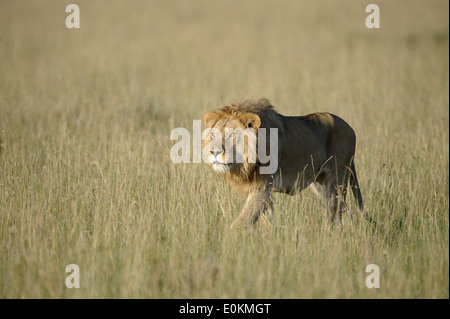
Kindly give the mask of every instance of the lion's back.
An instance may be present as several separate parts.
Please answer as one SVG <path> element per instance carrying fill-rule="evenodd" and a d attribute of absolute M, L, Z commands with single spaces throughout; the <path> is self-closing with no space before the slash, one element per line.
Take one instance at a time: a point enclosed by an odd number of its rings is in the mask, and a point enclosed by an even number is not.
<path fill-rule="evenodd" d="M 290 189 L 298 178 L 299 174 L 301 174 L 306 184 L 308 180 L 313 180 L 315 175 L 325 167 L 322 165 L 332 166 L 336 163 L 340 166 L 341 163 L 347 165 L 353 156 L 355 151 L 356 140 L 354 131 L 344 120 L 337 116 L 327 112 L 321 113 L 314 113 L 302 116 L 294 116 L 284 117 L 288 127 L 281 139 L 280 157 L 279 161 L 284 180 L 280 188 Z M 307 167 L 313 167 L 313 169 L 304 169 Z M 336 159 L 331 161 L 332 158 Z"/>

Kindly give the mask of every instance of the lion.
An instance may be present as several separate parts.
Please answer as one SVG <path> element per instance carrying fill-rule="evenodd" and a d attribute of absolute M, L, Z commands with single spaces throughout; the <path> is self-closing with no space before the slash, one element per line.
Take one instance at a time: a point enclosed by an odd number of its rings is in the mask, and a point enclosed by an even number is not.
<path fill-rule="evenodd" d="M 275 111 L 273 106 L 268 99 L 263 98 L 258 100 L 247 100 L 235 103 L 204 114 L 205 134 L 203 145 L 203 155 L 216 173 L 231 180 L 247 198 L 243 210 L 231 226 L 232 229 L 238 225 L 254 225 L 263 214 L 272 222 L 273 216 L 273 205 L 272 196 L 276 192 L 295 196 L 309 185 L 313 192 L 325 201 L 329 220 L 333 225 L 338 215 L 341 222 L 346 199 L 347 187 L 349 183 L 360 210 L 364 212 L 364 205 L 357 178 L 354 160 L 356 140 L 355 132 L 342 118 L 329 113 L 315 113 L 303 116 L 284 116 Z M 257 143 L 263 129 L 277 129 L 277 138 L 272 140 L 261 146 Z M 277 145 L 277 152 L 265 166 L 260 159 L 260 150 L 269 151 L 274 140 Z M 277 163 L 277 169 L 271 174 L 262 174 L 260 170 L 272 161 Z M 256 160 L 250 161 L 250 150 L 257 153 L 253 156 Z M 246 132 L 240 140 L 235 132 Z M 243 141 L 244 147 L 238 148 L 238 140 Z M 374 222 L 366 213 L 365 217 Z"/>

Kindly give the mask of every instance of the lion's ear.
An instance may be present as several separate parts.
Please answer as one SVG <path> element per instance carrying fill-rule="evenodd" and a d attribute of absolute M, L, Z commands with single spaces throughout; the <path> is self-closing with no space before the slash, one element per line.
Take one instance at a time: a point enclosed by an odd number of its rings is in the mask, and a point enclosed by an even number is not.
<path fill-rule="evenodd" d="M 220 116 L 220 115 L 214 112 L 208 112 L 204 114 L 204 122 L 207 127 L 213 127 L 214 125 L 217 121 Z"/>
<path fill-rule="evenodd" d="M 260 127 L 261 123 L 260 117 L 258 115 L 250 113 L 240 116 L 240 120 L 242 124 L 243 124 L 245 128 L 252 128 L 256 130 Z"/>

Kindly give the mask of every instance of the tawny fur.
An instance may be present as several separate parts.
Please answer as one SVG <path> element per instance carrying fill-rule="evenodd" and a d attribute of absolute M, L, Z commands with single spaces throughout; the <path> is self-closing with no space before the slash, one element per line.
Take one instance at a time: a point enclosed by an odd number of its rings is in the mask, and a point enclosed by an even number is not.
<path fill-rule="evenodd" d="M 243 210 L 238 218 L 232 226 L 240 224 L 246 225 L 255 223 L 262 213 L 272 212 L 272 192 L 277 192 L 293 195 L 297 194 L 312 183 L 315 192 L 321 195 L 326 203 L 330 221 L 334 222 L 338 214 L 341 218 L 344 207 L 348 181 L 359 204 L 363 210 L 363 203 L 356 176 L 356 172 L 353 161 L 355 150 L 356 138 L 353 129 L 343 120 L 337 116 L 329 113 L 316 113 L 303 116 L 284 116 L 276 112 L 268 99 L 239 101 L 212 112 L 207 112 L 204 117 L 205 125 L 209 128 L 214 128 L 224 132 L 225 127 L 253 128 L 257 131 L 262 128 L 278 128 L 278 169 L 273 175 L 264 175 L 259 173 L 260 163 L 230 164 L 229 170 L 223 173 L 248 196 Z M 268 143 L 266 155 L 271 147 Z M 204 146 L 211 142 L 206 139 Z"/>

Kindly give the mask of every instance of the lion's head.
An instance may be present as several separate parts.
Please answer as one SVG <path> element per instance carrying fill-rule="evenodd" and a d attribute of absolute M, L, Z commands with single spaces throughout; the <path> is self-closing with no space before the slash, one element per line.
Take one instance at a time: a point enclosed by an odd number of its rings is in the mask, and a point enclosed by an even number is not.
<path fill-rule="evenodd" d="M 251 182 L 258 178 L 259 174 L 257 169 L 260 164 L 258 157 L 258 129 L 261 127 L 270 127 L 273 122 L 272 118 L 278 114 L 272 110 L 273 107 L 267 99 L 261 99 L 256 101 L 249 100 L 233 104 L 212 112 L 207 112 L 204 116 L 204 121 L 207 129 L 204 131 L 203 156 L 207 163 L 211 164 L 213 169 L 216 173 L 223 174 L 234 179 Z"/>

